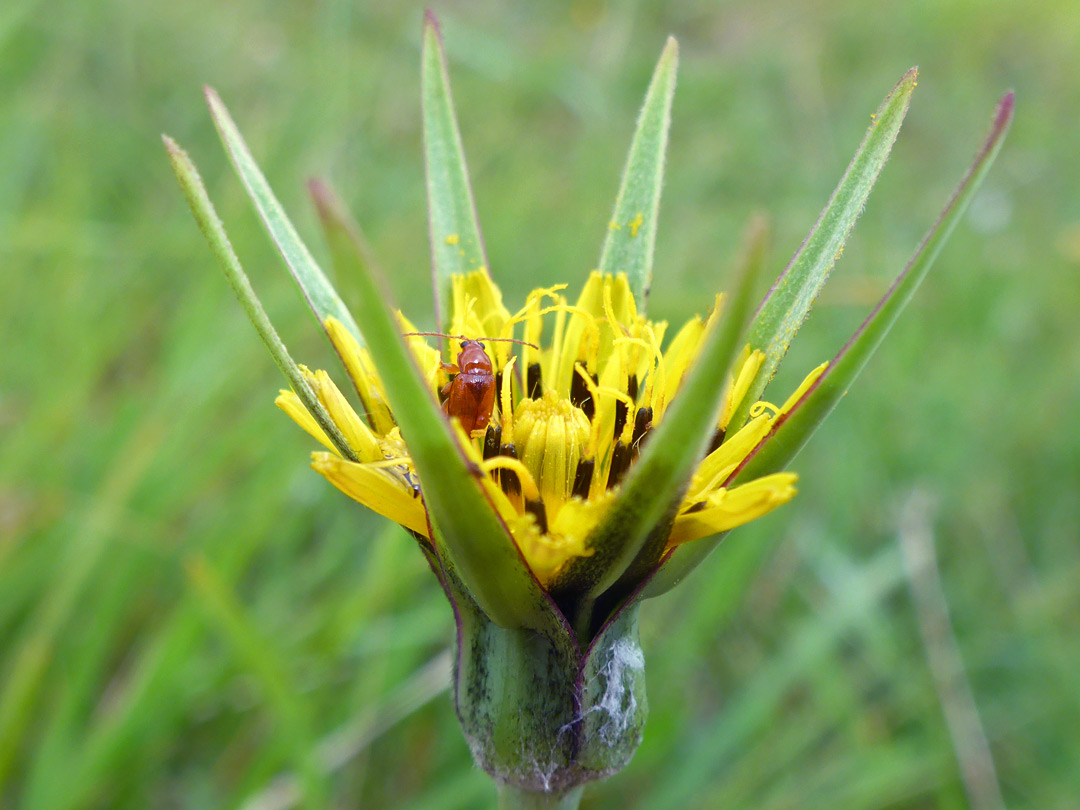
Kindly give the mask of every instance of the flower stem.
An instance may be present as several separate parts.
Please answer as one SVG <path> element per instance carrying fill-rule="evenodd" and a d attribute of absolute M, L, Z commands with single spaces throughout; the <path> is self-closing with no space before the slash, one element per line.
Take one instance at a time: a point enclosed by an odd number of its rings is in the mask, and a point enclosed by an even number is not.
<path fill-rule="evenodd" d="M 531 792 L 506 784 L 500 784 L 498 788 L 499 802 L 498 806 L 499 810 L 575 810 L 579 807 L 584 788 L 582 785 L 563 793 Z"/>

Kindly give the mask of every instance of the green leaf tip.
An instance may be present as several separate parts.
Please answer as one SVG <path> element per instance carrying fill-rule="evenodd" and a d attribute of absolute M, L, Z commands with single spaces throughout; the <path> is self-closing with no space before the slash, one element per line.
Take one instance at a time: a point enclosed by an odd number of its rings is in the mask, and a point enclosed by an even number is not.
<path fill-rule="evenodd" d="M 451 276 L 489 268 L 471 186 L 459 127 L 453 103 L 445 54 L 438 21 L 429 9 L 424 16 L 421 64 L 421 100 L 430 240 L 437 322 L 448 329 L 449 305 L 452 293 Z"/>
<path fill-rule="evenodd" d="M 678 43 L 674 37 L 668 37 L 653 74 L 635 129 L 613 212 L 602 247 L 599 268 L 602 273 L 612 274 L 622 272 L 627 275 L 639 312 L 644 312 L 651 283 L 659 207 L 678 63 Z"/>
<path fill-rule="evenodd" d="M 188 155 L 172 138 L 163 134 L 162 138 L 175 174 L 194 216 L 243 308 L 280 369 L 306 408 L 338 450 L 345 458 L 355 461 L 357 456 L 323 406 L 271 323 L 238 258 L 194 164 Z"/>
<path fill-rule="evenodd" d="M 736 429 L 745 423 L 749 409 L 761 396 L 777 369 L 793 339 L 802 326 L 864 208 L 871 191 L 887 160 L 909 107 L 912 92 L 917 84 L 917 67 L 907 71 L 871 117 L 871 121 L 863 140 L 814 226 L 760 306 L 748 333 L 751 348 L 765 351 L 766 358 L 753 385 L 731 419 L 731 427 Z"/>
<path fill-rule="evenodd" d="M 380 271 L 374 252 L 347 206 L 329 183 L 321 178 L 309 178 L 307 185 L 309 195 L 314 205 L 330 255 L 333 282 L 341 292 L 350 309 L 356 307 L 360 294 L 352 262 L 358 262 L 365 267 Z"/>
<path fill-rule="evenodd" d="M 805 393 L 789 412 L 777 420 L 770 433 L 736 472 L 739 479 L 747 479 L 780 469 L 790 462 L 847 391 L 913 296 L 988 172 L 1002 145 L 1014 114 L 1015 96 L 1010 90 L 999 102 L 994 113 L 991 127 L 975 158 L 946 205 L 916 250 L 912 258 L 868 316 L 832 361 L 826 371 Z"/>
<path fill-rule="evenodd" d="M 342 322 L 356 338 L 360 340 L 360 331 L 351 313 L 312 256 L 274 194 L 227 109 L 214 89 L 204 85 L 204 93 L 211 115 L 230 160 L 263 224 L 320 324 L 331 316 Z"/>
<path fill-rule="evenodd" d="M 788 413 L 777 419 L 772 429 L 726 483 L 732 485 L 780 470 L 791 461 L 849 388 L 914 294 L 996 158 L 1013 117 L 1015 102 L 1014 94 L 1010 91 L 1000 101 L 995 111 L 990 131 L 951 198 L 903 271 L 855 333 Z M 699 540 L 670 552 L 642 593 L 643 598 L 658 596 L 671 589 L 696 567 L 721 541 L 723 534 Z"/>

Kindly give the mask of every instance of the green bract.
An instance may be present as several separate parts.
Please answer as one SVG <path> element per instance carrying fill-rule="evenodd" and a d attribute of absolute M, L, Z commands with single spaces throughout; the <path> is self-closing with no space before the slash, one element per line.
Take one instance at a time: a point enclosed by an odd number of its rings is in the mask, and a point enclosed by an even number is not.
<path fill-rule="evenodd" d="M 637 750 L 645 720 L 644 658 L 636 634 L 641 599 L 664 593 L 696 567 L 730 529 L 791 498 L 793 475 L 780 473 L 850 384 L 914 292 L 993 161 L 1012 116 L 1012 95 L 1003 98 L 988 138 L 955 195 L 896 283 L 835 360 L 814 372 L 782 408 L 758 402 L 831 271 L 892 148 L 915 88 L 915 70 L 908 72 L 885 100 L 819 220 L 753 316 L 751 294 L 763 263 L 764 228 L 751 226 L 733 290 L 705 322 L 693 322 L 662 353 L 653 323 L 645 318 L 678 54 L 673 38 L 663 48 L 639 119 L 598 266 L 575 308 L 554 288 L 537 291 L 516 317 L 505 309 L 488 269 L 436 22 L 429 13 L 422 34 L 423 127 L 437 324 L 473 339 L 508 339 L 519 322 L 528 339 L 516 369 L 509 349 L 490 343 L 493 393 L 483 419 L 461 430 L 445 358 L 405 327 L 356 224 L 326 184 L 311 187 L 338 278 L 349 279 L 351 312 L 297 235 L 217 94 L 206 90 L 213 120 L 256 209 L 356 387 L 366 421 L 353 410 L 325 372 L 313 373 L 293 362 L 259 304 L 189 158 L 167 137 L 170 159 L 194 213 L 242 303 L 292 386 L 278 403 L 332 452 L 315 454 L 314 466 L 345 492 L 410 528 L 454 608 L 458 629 L 454 692 L 456 710 L 476 761 L 499 782 L 505 807 L 574 807 L 585 783 L 617 772 Z M 554 347 L 539 346 L 543 313 L 562 313 Z M 442 409 L 434 393 L 443 385 L 449 399 Z"/>

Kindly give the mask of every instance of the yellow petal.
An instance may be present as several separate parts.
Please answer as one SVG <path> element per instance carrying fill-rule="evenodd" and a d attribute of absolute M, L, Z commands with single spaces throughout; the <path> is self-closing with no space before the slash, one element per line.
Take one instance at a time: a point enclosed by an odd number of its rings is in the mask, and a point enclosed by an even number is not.
<path fill-rule="evenodd" d="M 597 320 L 604 317 L 603 304 L 604 275 L 596 271 L 592 271 L 566 324 L 558 354 L 554 359 L 554 378 L 546 381 L 547 387 L 562 397 L 569 397 L 571 383 L 575 363 L 582 360 L 588 366 L 586 354 L 590 342 L 594 343 L 599 351 L 599 335 Z"/>
<path fill-rule="evenodd" d="M 321 474 L 342 492 L 377 513 L 427 537 L 428 533 L 426 514 L 422 500 L 416 492 L 405 485 L 381 464 L 374 465 L 353 463 L 324 452 L 312 453 L 312 468 Z"/>
<path fill-rule="evenodd" d="M 362 421 L 326 372 L 318 369 L 315 373 L 316 388 L 320 400 L 335 423 L 362 463 L 381 460 L 383 456 L 376 438 L 372 432 Z"/>
<path fill-rule="evenodd" d="M 531 570 L 543 586 L 548 586 L 558 573 L 571 559 L 592 555 L 585 542 L 588 534 L 584 521 L 571 518 L 571 503 L 585 504 L 577 499 L 568 503 L 559 513 L 566 518 L 550 527 L 548 533 L 541 533 L 532 514 L 523 514 L 509 526 L 514 539 Z"/>
<path fill-rule="evenodd" d="M 663 356 L 663 362 L 666 372 L 665 388 L 654 392 L 654 400 L 648 404 L 654 406 L 654 417 L 661 399 L 665 402 L 669 402 L 678 388 L 687 369 L 697 353 L 704 331 L 704 322 L 696 315 L 684 325 L 675 336 Z"/>
<path fill-rule="evenodd" d="M 334 317 L 328 317 L 324 323 L 329 338 L 347 370 L 374 430 L 380 436 L 384 436 L 395 426 L 382 386 L 368 352 L 360 347 L 356 340 L 344 325 Z"/>
<path fill-rule="evenodd" d="M 680 514 L 676 519 L 668 543 L 669 547 L 735 528 L 760 517 L 792 499 L 797 491 L 794 485 L 798 477 L 793 473 L 775 473 L 729 490 L 721 489 L 708 496 L 705 508 L 692 512 Z"/>
<path fill-rule="evenodd" d="M 695 472 L 685 502 L 687 506 L 697 502 L 710 490 L 723 483 L 726 479 L 767 434 L 773 421 L 770 415 L 762 414 L 749 422 L 733 436 L 729 437 L 720 447 L 705 457 Z"/>
<path fill-rule="evenodd" d="M 802 382 L 798 388 L 793 392 L 781 407 L 779 411 L 782 414 L 789 412 L 808 390 L 827 369 L 830 362 L 826 361 L 811 371 Z"/>
<path fill-rule="evenodd" d="M 743 349 L 742 356 L 736 366 L 738 373 L 733 382 L 729 379 L 728 389 L 725 394 L 718 426 L 722 429 L 726 429 L 732 414 L 738 408 L 749 389 L 766 357 L 765 353 L 760 350 L 750 351 L 748 346 Z"/>
<path fill-rule="evenodd" d="M 430 388 L 434 391 L 437 385 L 437 375 L 441 368 L 441 355 L 439 350 L 430 345 L 424 336 L 412 335 L 406 338 L 406 342 Z M 395 314 L 402 334 L 414 333 L 418 331 L 411 321 L 399 311 Z"/>
<path fill-rule="evenodd" d="M 275 400 L 275 404 L 288 415 L 301 427 L 313 437 L 335 454 L 339 452 L 316 421 L 307 410 L 298 396 L 292 390 L 281 390 L 278 396 Z"/>
<path fill-rule="evenodd" d="M 466 274 L 452 276 L 452 305 L 451 330 L 454 335 L 465 335 L 473 338 L 498 337 L 502 334 L 504 324 L 512 317 L 503 304 L 501 291 L 494 283 L 486 269 L 482 268 Z M 513 344 L 498 342 L 486 347 L 497 369 L 502 368 L 507 361 Z"/>

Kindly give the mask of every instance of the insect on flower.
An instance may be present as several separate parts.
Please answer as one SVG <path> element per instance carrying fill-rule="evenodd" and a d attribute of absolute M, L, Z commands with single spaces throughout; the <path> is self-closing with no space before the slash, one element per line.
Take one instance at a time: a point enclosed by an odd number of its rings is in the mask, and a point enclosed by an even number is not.
<path fill-rule="evenodd" d="M 404 336 L 434 336 L 462 340 L 456 363 L 441 363 L 441 370 L 453 376 L 440 392 L 443 399 L 443 409 L 449 416 L 457 418 L 465 431 L 470 435 L 486 428 L 492 414 L 497 386 L 492 363 L 481 340 L 517 343 L 537 348 L 534 344 L 525 341 L 503 338 L 485 338 L 475 339 L 435 332 L 411 332 Z"/>

